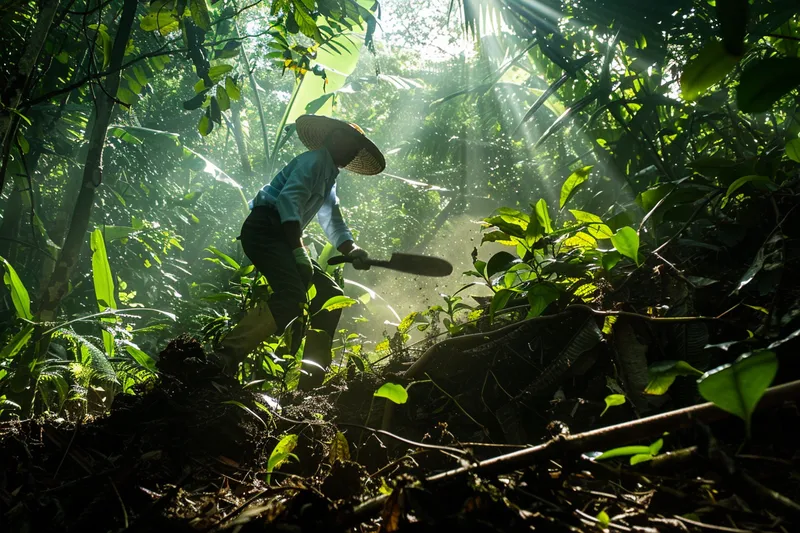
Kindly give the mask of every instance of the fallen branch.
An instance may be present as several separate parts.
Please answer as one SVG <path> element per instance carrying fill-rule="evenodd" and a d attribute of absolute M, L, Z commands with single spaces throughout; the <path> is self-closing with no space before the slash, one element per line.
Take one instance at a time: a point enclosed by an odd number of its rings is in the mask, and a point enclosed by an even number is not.
<path fill-rule="evenodd" d="M 561 436 L 539 445 L 502 455 L 452 470 L 443 472 L 426 478 L 422 483 L 427 486 L 454 480 L 468 474 L 491 475 L 510 472 L 553 457 L 568 454 L 576 454 L 605 449 L 624 443 L 655 438 L 667 431 L 673 431 L 690 427 L 699 422 L 707 424 L 732 416 L 711 403 L 704 403 L 682 409 L 591 431 L 567 436 Z M 352 527 L 378 514 L 390 496 L 383 495 L 371 499 L 357 506 L 343 516 L 342 523 L 345 527 Z M 779 405 L 786 401 L 800 396 L 800 380 L 769 388 L 759 403 L 757 409 L 763 409 Z"/>

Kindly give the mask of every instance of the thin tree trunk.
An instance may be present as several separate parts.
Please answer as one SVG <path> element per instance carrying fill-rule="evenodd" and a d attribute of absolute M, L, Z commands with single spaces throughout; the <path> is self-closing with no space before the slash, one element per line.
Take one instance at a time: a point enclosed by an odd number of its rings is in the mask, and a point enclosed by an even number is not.
<path fill-rule="evenodd" d="M 247 72 L 249 81 L 253 95 L 253 100 L 255 103 L 258 111 L 263 141 L 265 161 L 264 167 L 265 169 L 269 161 L 269 145 L 267 127 L 261 99 L 258 90 L 258 86 L 253 75 L 247 55 L 244 46 L 240 46 L 240 58 L 243 68 Z M 238 25 L 235 25 L 237 39 L 240 35 Z"/>
<path fill-rule="evenodd" d="M 111 74 L 106 78 L 104 89 L 96 91 L 96 117 L 90 135 L 81 188 L 74 208 L 65 243 L 38 309 L 39 319 L 45 321 L 53 320 L 67 289 L 71 275 L 77 263 L 88 229 L 96 189 L 102 181 L 103 152 L 108 128 L 115 104 L 114 97 L 119 89 L 121 74 L 121 67 L 127 42 L 130 36 L 138 4 L 138 0 L 125 0 L 119 25 L 112 50 L 110 68 Z"/>
<path fill-rule="evenodd" d="M 42 7 L 31 34 L 27 39 L 23 52 L 17 63 L 17 70 L 9 79 L 0 96 L 0 102 L 3 109 L 0 113 L 0 139 L 2 139 L 2 153 L 5 159 L 8 155 L 16 137 L 16 133 L 20 118 L 18 114 L 11 111 L 18 107 L 28 87 L 29 82 L 54 19 L 59 4 L 58 0 L 42 0 Z M 3 171 L 0 175 L 0 192 L 2 192 L 5 176 Z"/>
<path fill-rule="evenodd" d="M 241 122 L 241 106 L 239 101 L 231 101 L 231 120 L 233 132 L 239 155 L 243 175 L 249 178 L 253 173 L 248 154 Z"/>

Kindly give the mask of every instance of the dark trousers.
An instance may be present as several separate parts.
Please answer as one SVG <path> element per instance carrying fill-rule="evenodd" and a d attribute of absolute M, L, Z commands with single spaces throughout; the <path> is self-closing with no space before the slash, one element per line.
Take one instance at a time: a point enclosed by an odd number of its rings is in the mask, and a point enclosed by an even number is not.
<path fill-rule="evenodd" d="M 291 245 L 285 239 L 277 209 L 259 205 L 253 209 L 243 225 L 241 239 L 244 252 L 259 272 L 264 275 L 272 291 L 269 301 L 269 307 L 279 332 L 283 332 L 287 325 L 294 319 L 299 316 L 307 298 L 307 289 L 297 268 Z M 343 295 L 343 291 L 329 275 L 322 271 L 317 263 L 313 261 L 314 271 L 312 281 L 316 289 L 316 295 L 310 304 L 311 328 L 325 331 L 332 340 L 335 336 L 342 309 L 318 312 L 323 304 L 329 299 L 335 296 Z M 292 353 L 296 352 L 302 340 L 303 332 L 302 319 L 294 323 L 292 331 Z M 330 347 L 322 353 L 313 355 L 313 361 L 324 367 L 330 366 L 331 360 Z"/>

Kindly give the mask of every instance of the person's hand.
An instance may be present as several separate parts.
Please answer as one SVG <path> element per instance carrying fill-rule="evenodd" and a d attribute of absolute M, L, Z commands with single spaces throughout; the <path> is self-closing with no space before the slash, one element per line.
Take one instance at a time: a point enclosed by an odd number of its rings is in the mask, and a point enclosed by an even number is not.
<path fill-rule="evenodd" d="M 355 246 L 347 255 L 353 259 L 352 265 L 355 269 L 360 270 L 369 270 L 370 266 L 367 262 L 369 255 L 366 250 Z"/>
<path fill-rule="evenodd" d="M 313 268 L 309 254 L 305 247 L 302 246 L 293 250 L 293 254 L 297 268 L 306 287 L 310 285 L 313 274 Z"/>

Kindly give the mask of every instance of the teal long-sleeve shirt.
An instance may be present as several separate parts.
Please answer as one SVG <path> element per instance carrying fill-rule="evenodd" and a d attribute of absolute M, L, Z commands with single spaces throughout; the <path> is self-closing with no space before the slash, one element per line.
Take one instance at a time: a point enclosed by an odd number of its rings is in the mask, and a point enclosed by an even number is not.
<path fill-rule="evenodd" d="M 342 217 L 336 192 L 336 180 L 339 170 L 327 149 L 322 148 L 301 154 L 288 163 L 270 182 L 261 189 L 250 203 L 250 208 L 263 205 L 276 207 L 282 223 L 296 221 L 304 229 L 315 215 L 329 241 L 337 248 L 346 241 L 354 239 Z"/>

